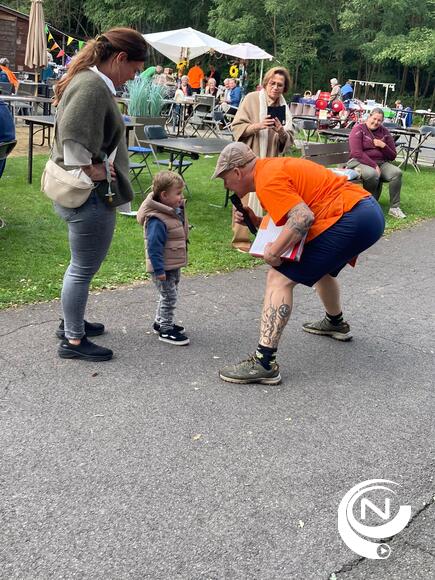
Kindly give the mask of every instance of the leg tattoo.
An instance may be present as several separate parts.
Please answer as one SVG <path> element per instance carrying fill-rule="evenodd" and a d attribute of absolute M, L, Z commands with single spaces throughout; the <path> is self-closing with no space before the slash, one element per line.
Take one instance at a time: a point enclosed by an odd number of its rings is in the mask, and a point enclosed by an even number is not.
<path fill-rule="evenodd" d="M 277 348 L 282 332 L 288 321 L 291 313 L 291 308 L 289 304 L 282 303 L 282 304 L 278 306 L 272 302 L 272 295 L 271 293 L 269 305 L 264 305 L 262 316 L 260 340 L 260 344 L 273 348 Z"/>

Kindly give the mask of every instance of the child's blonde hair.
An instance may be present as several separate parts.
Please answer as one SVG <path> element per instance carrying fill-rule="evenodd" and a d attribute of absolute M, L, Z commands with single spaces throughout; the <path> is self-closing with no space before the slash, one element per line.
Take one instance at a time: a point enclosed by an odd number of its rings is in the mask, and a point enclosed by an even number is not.
<path fill-rule="evenodd" d="M 179 174 L 168 170 L 158 172 L 154 177 L 152 184 L 153 196 L 156 201 L 161 201 L 161 193 L 168 190 L 171 186 L 176 185 L 184 187 L 184 181 Z"/>

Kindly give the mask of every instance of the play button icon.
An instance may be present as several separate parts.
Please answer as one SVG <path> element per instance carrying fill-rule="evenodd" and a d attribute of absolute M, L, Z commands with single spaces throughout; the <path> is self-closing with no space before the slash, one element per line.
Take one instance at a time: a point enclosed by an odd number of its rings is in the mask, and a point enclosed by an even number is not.
<path fill-rule="evenodd" d="M 380 544 L 377 549 L 377 556 L 378 554 L 379 558 L 384 559 L 388 558 L 390 555 L 391 551 L 390 547 L 386 544 Z"/>

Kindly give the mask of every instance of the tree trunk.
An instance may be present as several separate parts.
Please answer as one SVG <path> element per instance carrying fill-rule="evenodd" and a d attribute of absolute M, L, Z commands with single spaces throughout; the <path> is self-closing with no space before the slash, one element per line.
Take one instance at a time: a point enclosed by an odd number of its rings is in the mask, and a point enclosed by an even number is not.
<path fill-rule="evenodd" d="M 418 97 L 419 93 L 420 73 L 420 68 L 416 66 L 416 70 L 414 76 L 415 89 L 414 92 L 414 99 L 413 108 L 416 109 L 417 105 Z"/>
<path fill-rule="evenodd" d="M 430 106 L 431 107 L 429 107 L 432 111 L 434 106 L 435 100 L 435 86 L 432 93 L 432 94 Z"/>
<path fill-rule="evenodd" d="M 427 95 L 432 78 L 432 70 L 429 70 L 424 90 L 422 96 L 422 98 L 425 98 Z"/>
<path fill-rule="evenodd" d="M 296 64 L 295 67 L 295 73 L 293 81 L 293 87 L 291 88 L 295 88 L 297 91 L 298 82 L 299 66 L 301 65 Z"/>
<path fill-rule="evenodd" d="M 406 64 L 403 69 L 402 79 L 400 87 L 400 95 L 403 95 L 405 91 L 407 78 L 408 74 L 408 67 Z"/>
<path fill-rule="evenodd" d="M 273 54 L 276 58 L 277 48 L 277 42 L 276 23 L 276 15 L 273 15 L 272 20 L 272 32 L 273 38 L 272 36 L 273 42 Z"/>

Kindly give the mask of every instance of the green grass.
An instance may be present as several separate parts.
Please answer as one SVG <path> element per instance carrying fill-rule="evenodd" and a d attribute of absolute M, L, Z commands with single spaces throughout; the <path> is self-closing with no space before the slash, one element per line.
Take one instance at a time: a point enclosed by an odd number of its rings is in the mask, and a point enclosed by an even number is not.
<path fill-rule="evenodd" d="M 30 186 L 26 180 L 27 162 L 26 158 L 12 158 L 7 161 L 5 172 L 0 182 L 0 216 L 6 221 L 7 227 L 0 229 L 0 260 L 1 268 L 0 291 L 0 308 L 52 299 L 59 296 L 64 272 L 69 260 L 69 252 L 65 223 L 54 214 L 51 203 L 39 190 L 39 181 L 46 156 L 34 156 L 34 183 Z M 191 242 L 189 248 L 189 264 L 184 274 L 213 273 L 251 267 L 260 262 L 233 250 L 230 245 L 231 235 L 231 208 L 223 208 L 225 192 L 221 180 L 210 180 L 217 156 L 211 159 L 201 159 L 193 162 L 186 175 L 191 194 L 188 200 L 188 211 L 190 223 L 195 227 L 191 231 Z M 108 256 L 93 282 L 92 288 L 107 288 L 146 279 L 142 229 L 134 219 L 118 215 L 115 236 Z M 435 183 L 433 170 L 423 168 L 421 174 L 417 174 L 410 167 L 404 174 L 402 193 L 402 207 L 409 218 L 401 223 L 387 217 L 387 230 L 406 227 L 420 220 L 435 216 Z M 385 186 L 381 202 L 387 211 L 388 194 Z M 141 200 L 138 195 L 134 203 L 134 210 L 139 206 Z M 146 188 L 150 183 L 150 178 L 145 177 L 142 182 Z"/>

